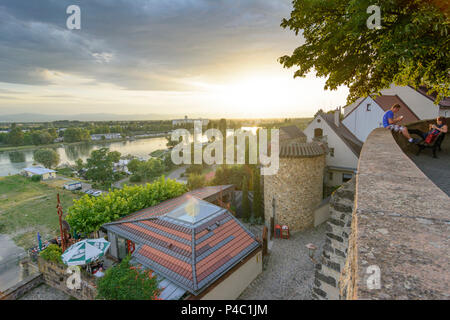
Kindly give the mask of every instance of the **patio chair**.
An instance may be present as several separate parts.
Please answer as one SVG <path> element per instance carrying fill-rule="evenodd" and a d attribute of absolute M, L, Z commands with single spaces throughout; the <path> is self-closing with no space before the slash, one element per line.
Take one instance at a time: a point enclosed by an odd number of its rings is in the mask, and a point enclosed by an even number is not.
<path fill-rule="evenodd" d="M 432 150 L 433 158 L 437 158 L 436 153 L 436 151 L 442 151 L 441 147 L 442 141 L 443 141 L 446 134 L 447 133 L 441 132 L 434 140 L 431 144 L 425 143 L 425 141 L 423 141 L 418 144 L 417 145 L 419 149 L 416 155 L 419 155 L 422 151 L 423 150 L 427 148 L 431 148 Z"/>

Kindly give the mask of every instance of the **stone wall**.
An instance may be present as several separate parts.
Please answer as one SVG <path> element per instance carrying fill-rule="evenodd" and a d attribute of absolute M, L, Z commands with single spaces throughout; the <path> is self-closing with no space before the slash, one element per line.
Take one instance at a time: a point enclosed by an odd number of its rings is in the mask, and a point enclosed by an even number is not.
<path fill-rule="evenodd" d="M 34 274 L 24 279 L 9 289 L 2 293 L 0 291 L 0 300 L 16 300 L 18 299 L 31 290 L 43 283 L 44 281 L 42 274 L 38 273 L 39 274 Z"/>
<path fill-rule="evenodd" d="M 377 128 L 370 134 L 363 147 L 360 157 L 356 179 L 356 188 L 355 199 L 347 259 L 340 282 L 340 295 L 346 299 L 450 299 L 450 261 L 449 257 L 450 245 L 448 238 L 450 217 L 448 206 L 450 198 L 431 181 L 417 167 L 403 152 L 392 136 L 391 132 L 383 128 Z"/>
<path fill-rule="evenodd" d="M 275 224 L 288 225 L 291 231 L 298 231 L 314 226 L 314 211 L 321 202 L 323 193 L 323 176 L 325 164 L 325 155 L 306 158 L 280 158 L 278 174 L 274 175 L 268 175 L 264 176 L 264 198 L 265 220 L 268 224 L 273 214 L 273 199 L 275 199 Z"/>
<path fill-rule="evenodd" d="M 97 294 L 95 278 L 90 277 L 85 274 L 81 271 L 81 278 L 80 289 L 70 289 L 67 285 L 67 281 L 71 274 L 67 272 L 68 266 L 58 263 L 51 262 L 43 259 L 39 257 L 38 260 L 39 270 L 42 274 L 44 282 L 50 286 L 54 288 L 64 292 L 73 297 L 80 300 L 94 300 Z"/>
<path fill-rule="evenodd" d="M 353 179 L 344 184 L 332 194 L 330 202 L 330 217 L 326 224 L 327 229 L 325 243 L 321 256 L 315 267 L 315 278 L 312 293 L 313 299 L 324 300 L 340 300 L 339 284 L 341 273 L 344 268 L 346 261 L 352 218 L 352 213 L 354 205 L 355 177 Z"/>

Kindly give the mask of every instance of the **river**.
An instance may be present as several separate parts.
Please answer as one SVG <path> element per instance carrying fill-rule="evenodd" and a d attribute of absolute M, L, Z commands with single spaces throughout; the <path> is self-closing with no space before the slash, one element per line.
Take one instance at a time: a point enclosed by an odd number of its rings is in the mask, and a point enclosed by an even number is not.
<path fill-rule="evenodd" d="M 166 149 L 166 144 L 167 140 L 163 137 L 140 139 L 130 141 L 114 142 L 109 143 L 105 142 L 100 144 L 86 143 L 66 145 L 58 145 L 53 148 L 60 156 L 60 164 L 73 164 L 80 157 L 84 162 L 89 156 L 92 151 L 105 147 L 109 148 L 112 151 L 118 151 L 124 156 L 129 154 L 146 159 L 150 158 L 150 153 L 159 149 Z M 15 174 L 20 173 L 22 169 L 33 165 L 33 154 L 36 149 L 28 149 L 30 150 L 9 151 L 0 152 L 0 176 L 6 176 L 10 174 Z"/>

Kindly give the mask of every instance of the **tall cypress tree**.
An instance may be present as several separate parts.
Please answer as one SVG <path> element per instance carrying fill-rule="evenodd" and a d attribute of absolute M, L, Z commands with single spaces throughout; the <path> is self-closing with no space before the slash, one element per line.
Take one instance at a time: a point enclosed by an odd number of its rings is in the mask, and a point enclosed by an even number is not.
<path fill-rule="evenodd" d="M 264 219 L 263 209 L 262 204 L 262 196 L 261 185 L 260 180 L 261 178 L 258 167 L 255 167 L 253 173 L 253 196 L 254 194 L 253 201 L 253 210 L 255 217 L 255 218 L 259 218 Z"/>
<path fill-rule="evenodd" d="M 248 184 L 246 176 L 245 175 L 242 181 L 242 207 L 243 219 L 247 221 L 249 220 L 251 216 L 251 212 L 249 200 L 248 195 Z"/>

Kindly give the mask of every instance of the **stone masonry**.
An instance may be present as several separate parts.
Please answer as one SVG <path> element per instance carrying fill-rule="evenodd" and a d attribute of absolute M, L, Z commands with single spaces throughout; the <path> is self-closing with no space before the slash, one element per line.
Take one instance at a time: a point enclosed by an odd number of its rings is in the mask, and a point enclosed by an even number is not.
<path fill-rule="evenodd" d="M 323 176 L 325 164 L 325 155 L 305 158 L 280 158 L 278 174 L 264 176 L 264 197 L 265 221 L 269 221 L 275 212 L 275 224 L 288 225 L 291 231 L 299 231 L 313 226 L 314 222 L 314 211 L 321 202 L 323 193 Z"/>
<path fill-rule="evenodd" d="M 315 278 L 312 293 L 313 299 L 322 300 L 340 300 L 339 287 L 339 281 L 346 262 L 349 240 L 349 236 L 351 232 L 352 213 L 354 205 L 355 185 L 355 178 L 344 184 L 333 193 L 330 202 L 330 217 L 326 224 L 326 237 L 322 255 L 315 267 Z"/>

